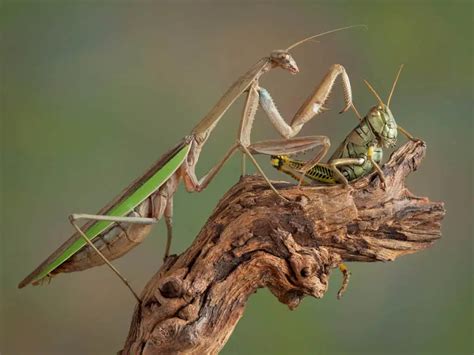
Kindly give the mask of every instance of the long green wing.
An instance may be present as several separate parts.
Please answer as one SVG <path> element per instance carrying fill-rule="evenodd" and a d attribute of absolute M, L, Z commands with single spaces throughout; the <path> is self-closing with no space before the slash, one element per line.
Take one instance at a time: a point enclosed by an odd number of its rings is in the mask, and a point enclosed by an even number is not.
<path fill-rule="evenodd" d="M 116 199 L 110 204 L 102 209 L 99 213 L 111 216 L 126 216 L 164 184 L 175 171 L 179 168 L 186 158 L 189 152 L 191 143 L 184 141 L 162 157 L 143 177 L 136 181 L 129 187 Z M 85 246 L 86 242 L 78 235 L 74 235 L 34 271 L 20 283 L 19 287 L 25 287 L 28 283 L 38 281 L 46 276 L 67 260 Z M 114 222 L 106 221 L 96 221 L 85 226 L 85 234 L 91 241 L 101 233 L 111 226 Z"/>

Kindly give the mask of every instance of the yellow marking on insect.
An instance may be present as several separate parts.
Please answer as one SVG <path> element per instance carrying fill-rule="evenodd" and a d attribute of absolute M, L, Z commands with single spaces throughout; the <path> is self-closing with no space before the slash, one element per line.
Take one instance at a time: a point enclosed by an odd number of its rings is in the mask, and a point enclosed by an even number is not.
<path fill-rule="evenodd" d="M 271 164 L 274 166 L 278 167 L 279 165 L 280 159 L 278 158 L 275 158 L 271 159 Z"/>
<path fill-rule="evenodd" d="M 368 149 L 367 155 L 369 159 L 372 159 L 374 154 L 374 147 L 372 146 L 371 145 Z"/>
<path fill-rule="evenodd" d="M 346 265 L 342 263 L 340 264 L 339 265 L 339 270 L 344 273 L 348 271 L 348 269 Z"/>

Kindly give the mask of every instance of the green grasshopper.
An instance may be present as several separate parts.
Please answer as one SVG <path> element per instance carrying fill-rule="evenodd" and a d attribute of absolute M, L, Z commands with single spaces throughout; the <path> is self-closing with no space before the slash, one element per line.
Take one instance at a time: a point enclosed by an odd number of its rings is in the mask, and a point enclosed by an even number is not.
<path fill-rule="evenodd" d="M 381 181 L 381 185 L 385 190 L 385 180 L 383 172 L 379 165 L 383 156 L 383 148 L 393 147 L 397 143 L 398 129 L 411 140 L 416 140 L 410 133 L 397 124 L 389 107 L 399 76 L 403 68 L 402 64 L 396 76 L 386 104 L 384 104 L 380 97 L 370 84 L 365 81 L 368 87 L 378 100 L 378 105 L 371 108 L 366 116 L 362 119 L 354 105 L 353 108 L 359 120 L 359 124 L 350 132 L 326 164 L 318 163 L 307 170 L 307 162 L 292 159 L 286 155 L 272 155 L 271 164 L 277 169 L 291 176 L 301 184 L 304 178 L 327 184 L 341 183 L 348 187 L 349 182 L 369 174 L 375 169 Z M 346 265 L 341 262 L 339 269 L 343 275 L 343 283 L 337 294 L 339 300 L 349 284 L 350 273 Z M 274 114 L 272 102 L 265 102 L 263 106 L 268 108 L 270 114 Z M 325 154 L 329 148 L 328 143 L 323 150 Z M 261 97 L 266 100 L 266 96 Z"/>
<path fill-rule="evenodd" d="M 380 97 L 370 84 L 366 80 L 365 82 L 380 104 L 371 108 L 365 117 L 361 118 L 358 111 L 354 108 L 360 122 L 347 136 L 331 157 L 326 164 L 320 163 L 305 171 L 306 162 L 292 159 L 286 155 L 275 155 L 271 157 L 271 164 L 277 169 L 293 177 L 301 182 L 304 177 L 321 183 L 330 184 L 342 183 L 347 186 L 349 182 L 367 175 L 375 170 L 380 178 L 383 188 L 385 188 L 385 180 L 383 172 L 379 165 L 383 157 L 383 148 L 394 147 L 397 141 L 398 129 L 412 140 L 416 140 L 413 136 L 397 124 L 389 107 L 394 90 L 403 66 L 401 66 L 396 76 L 386 104 L 384 104 Z M 325 145 L 323 155 L 329 149 L 329 145 Z"/>
<path fill-rule="evenodd" d="M 357 26 L 351 26 L 330 31 L 306 38 L 283 50 L 275 50 L 255 64 L 232 85 L 203 119 L 195 126 L 190 135 L 186 136 L 173 148 L 166 153 L 146 172 L 131 184 L 118 196 L 96 214 L 71 214 L 69 219 L 76 232 L 18 285 L 19 289 L 31 283 L 36 285 L 58 273 L 78 271 L 101 265 L 107 264 L 129 289 L 139 303 L 139 297 L 128 282 L 109 261 L 123 255 L 142 242 L 150 232 L 153 224 L 164 216 L 167 228 L 167 238 L 165 260 L 168 256 L 172 238 L 172 225 L 173 195 L 182 179 L 188 192 L 199 192 L 205 188 L 235 151 L 239 149 L 250 159 L 274 192 L 278 193 L 255 160 L 252 154 L 263 154 L 272 155 L 291 154 L 324 146 L 327 140 L 324 136 L 293 138 L 301 130 L 302 126 L 320 112 L 314 107 L 321 107 L 327 99 L 337 77 L 341 76 L 345 94 L 345 111 L 351 107 L 352 99 L 349 79 L 344 68 L 340 65 L 332 66 L 320 84 L 303 104 L 290 125 L 280 118 L 270 118 L 273 124 L 284 139 L 258 142 L 251 144 L 250 139 L 251 130 L 259 102 L 259 79 L 265 73 L 275 68 L 281 68 L 293 74 L 300 72 L 289 51 L 303 43 L 319 36 Z M 235 100 L 244 93 L 247 93 L 238 138 L 225 155 L 204 177 L 198 179 L 195 173 L 195 168 L 202 149 L 216 125 Z M 81 218 L 90 221 L 80 227 L 77 223 Z M 315 156 L 314 163 L 320 160 Z"/>

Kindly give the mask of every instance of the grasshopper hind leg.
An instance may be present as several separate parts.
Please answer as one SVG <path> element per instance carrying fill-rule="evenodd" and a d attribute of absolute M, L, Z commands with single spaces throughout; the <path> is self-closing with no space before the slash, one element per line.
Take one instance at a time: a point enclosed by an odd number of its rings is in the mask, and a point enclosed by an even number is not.
<path fill-rule="evenodd" d="M 100 257 L 104 262 L 120 279 L 124 284 L 130 291 L 136 299 L 138 303 L 141 303 L 141 300 L 138 295 L 132 287 L 129 282 L 108 259 L 87 236 L 84 232 L 79 226 L 76 221 L 79 219 L 85 219 L 101 221 L 111 221 L 117 223 L 121 222 L 130 223 L 151 224 L 156 223 L 156 220 L 151 218 L 131 217 L 120 217 L 101 215 L 77 214 L 73 214 L 69 216 L 69 220 L 72 225 L 79 234 L 84 240 Z"/>
<path fill-rule="evenodd" d="M 347 289 L 349 282 L 351 274 L 349 270 L 345 264 L 344 263 L 340 263 L 338 267 L 341 272 L 343 275 L 343 279 L 342 284 L 337 294 L 337 299 L 341 299 L 343 295 Z"/>
<path fill-rule="evenodd" d="M 334 159 L 330 161 L 328 165 L 331 170 L 335 175 L 336 181 L 337 181 L 345 185 L 345 186 L 349 186 L 349 182 L 345 175 L 338 169 L 338 166 L 351 165 L 360 165 L 364 164 L 365 160 L 364 158 L 341 158 L 337 159 Z"/>

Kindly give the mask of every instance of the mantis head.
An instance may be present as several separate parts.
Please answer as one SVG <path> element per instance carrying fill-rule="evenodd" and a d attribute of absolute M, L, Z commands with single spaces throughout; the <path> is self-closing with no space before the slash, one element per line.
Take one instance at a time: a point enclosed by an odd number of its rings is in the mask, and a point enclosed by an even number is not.
<path fill-rule="evenodd" d="M 401 65 L 394 81 L 386 105 L 382 100 L 373 87 L 366 81 L 365 82 L 369 89 L 378 100 L 378 105 L 371 108 L 366 118 L 373 132 L 377 137 L 380 143 L 384 147 L 391 147 L 395 146 L 397 140 L 398 130 L 397 124 L 389 107 L 390 102 L 400 74 L 403 67 L 403 65 Z"/>
<path fill-rule="evenodd" d="M 364 25 L 353 25 L 355 26 L 350 26 L 339 28 L 308 37 L 295 43 L 294 43 L 284 50 L 276 50 L 272 51 L 270 55 L 270 59 L 272 63 L 275 67 L 279 67 L 285 70 L 288 70 L 291 74 L 295 74 L 299 72 L 298 66 L 293 58 L 289 52 L 289 51 L 298 46 L 308 41 L 314 40 L 315 38 L 327 35 L 328 34 L 352 28 L 361 27 L 368 28 Z"/>
<path fill-rule="evenodd" d="M 271 52 L 270 57 L 271 62 L 276 66 L 288 71 L 292 74 L 295 74 L 299 72 L 298 66 L 292 56 L 285 50 L 275 50 Z"/>

